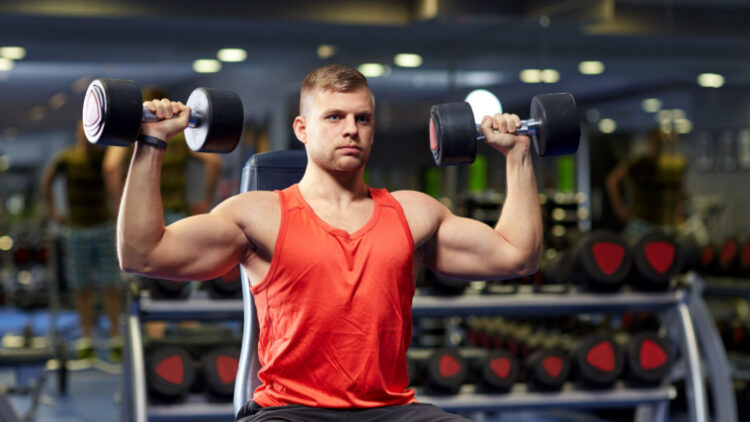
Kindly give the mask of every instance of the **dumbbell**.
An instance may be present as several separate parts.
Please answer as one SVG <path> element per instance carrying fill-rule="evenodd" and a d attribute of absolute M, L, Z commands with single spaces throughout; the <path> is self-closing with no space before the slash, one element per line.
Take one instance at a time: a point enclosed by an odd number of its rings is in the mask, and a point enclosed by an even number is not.
<path fill-rule="evenodd" d="M 469 366 L 466 361 L 456 349 L 445 348 L 436 350 L 430 355 L 425 364 L 426 369 L 425 372 L 426 377 L 425 384 L 426 388 L 431 392 L 437 394 L 457 394 L 462 384 L 466 381 L 469 371 Z"/>
<path fill-rule="evenodd" d="M 570 358 L 568 353 L 561 349 L 557 348 L 538 350 L 525 361 L 526 370 L 529 380 L 529 387 L 531 390 L 552 391 L 560 390 L 564 384 L 568 379 L 570 372 Z"/>
<path fill-rule="evenodd" d="M 623 351 L 611 335 L 604 333 L 597 333 L 586 336 L 578 342 L 572 354 L 578 378 L 582 386 L 586 388 L 601 389 L 611 387 L 623 372 L 625 364 Z"/>
<path fill-rule="evenodd" d="M 121 146 L 130 146 L 139 133 L 142 122 L 154 122 L 158 120 L 156 115 L 142 105 L 141 92 L 133 81 L 113 79 L 96 79 L 88 86 L 83 105 L 83 127 L 86 138 L 93 144 Z M 202 152 L 225 153 L 233 151 L 240 139 L 244 123 L 244 114 L 242 102 L 237 94 L 231 91 L 211 88 L 196 88 L 190 95 L 186 104 L 191 109 L 189 126 L 184 132 L 187 143 L 192 150 Z"/>
<path fill-rule="evenodd" d="M 188 298 L 191 292 L 190 282 L 184 281 L 178 281 L 162 279 L 143 277 L 144 287 L 148 289 L 150 293 L 150 297 L 154 300 L 183 300 Z"/>
<path fill-rule="evenodd" d="M 604 230 L 598 230 L 585 237 L 577 246 L 572 254 L 572 262 L 566 269 L 571 272 L 567 275 L 569 280 L 579 283 L 589 290 L 604 292 L 610 292 L 619 290 L 629 276 L 632 265 L 632 255 L 628 244 L 619 236 L 612 232 Z"/>
<path fill-rule="evenodd" d="M 632 285 L 641 290 L 651 291 L 668 290 L 671 278 L 679 273 L 682 267 L 682 258 L 681 249 L 674 238 L 660 231 L 650 231 L 641 236 L 636 240 L 631 249 L 633 260 L 633 271 L 630 280 Z"/>
<path fill-rule="evenodd" d="M 518 380 L 520 373 L 520 368 L 518 360 L 515 355 L 505 350 L 494 350 L 478 361 L 478 389 L 481 391 L 495 392 L 500 393 L 509 391 L 514 383 Z"/>
<path fill-rule="evenodd" d="M 195 378 L 195 370 L 192 358 L 188 352 L 182 347 L 167 346 L 157 348 L 148 354 L 146 361 L 146 378 L 148 391 L 153 402 L 172 403 L 184 401 Z"/>
<path fill-rule="evenodd" d="M 236 299 L 242 297 L 242 287 L 240 277 L 240 271 L 238 266 L 236 266 L 220 277 L 207 281 L 205 285 L 209 296 L 212 299 Z"/>
<path fill-rule="evenodd" d="M 205 392 L 207 397 L 210 402 L 220 402 L 231 401 L 234 389 L 235 380 L 238 368 L 240 353 L 240 348 L 233 346 L 225 346 L 215 348 L 210 351 L 201 358 L 201 370 L 205 386 Z"/>
<path fill-rule="evenodd" d="M 631 386 L 638 387 L 651 387 L 659 384 L 668 374 L 673 360 L 671 354 L 669 341 L 653 332 L 643 332 L 629 338 L 625 347 L 626 371 L 626 379 Z"/>
<path fill-rule="evenodd" d="M 540 94 L 532 98 L 530 110 L 530 119 L 521 121 L 521 127 L 516 129 L 516 133 L 531 136 L 537 153 L 541 156 L 550 156 L 574 153 L 578 149 L 580 134 L 580 123 L 577 105 L 571 93 Z M 429 124 L 430 148 L 437 165 L 453 165 L 473 162 L 476 156 L 477 142 L 485 141 L 485 137 L 477 131 L 479 127 L 475 122 L 471 106 L 466 102 L 438 104 L 431 108 Z"/>

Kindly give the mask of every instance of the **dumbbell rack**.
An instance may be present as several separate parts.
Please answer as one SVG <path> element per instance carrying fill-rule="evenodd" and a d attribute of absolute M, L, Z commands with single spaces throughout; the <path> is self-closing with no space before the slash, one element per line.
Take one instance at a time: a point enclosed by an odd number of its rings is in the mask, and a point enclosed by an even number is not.
<path fill-rule="evenodd" d="M 750 280 L 743 278 L 707 276 L 705 288 L 703 294 L 706 296 L 735 296 L 743 298 L 750 302 Z M 733 379 L 750 381 L 750 360 L 746 357 L 730 357 L 729 360 Z"/>
<path fill-rule="evenodd" d="M 694 422 L 715 421 L 737 422 L 735 399 L 731 385 L 726 354 L 702 297 L 704 281 L 691 272 L 686 277 L 685 283 L 688 287 L 673 291 L 654 293 L 624 292 L 612 294 L 571 293 L 563 294 L 534 293 L 529 289 L 521 289 L 516 293 L 504 295 L 466 295 L 455 297 L 439 297 L 417 296 L 413 302 L 413 317 L 477 316 L 490 315 L 516 316 L 594 313 L 611 313 L 639 311 L 659 312 L 673 340 L 680 347 L 681 359 L 670 376 L 670 381 L 675 381 L 681 373 L 685 379 L 689 421 Z M 586 408 L 637 407 L 636 421 L 667 421 L 669 402 L 677 393 L 671 382 L 664 386 L 655 388 L 627 388 L 620 382 L 612 390 L 600 391 L 578 390 L 568 383 L 561 392 L 541 393 L 527 391 L 525 386 L 517 384 L 509 394 L 476 394 L 473 386 L 465 385 L 456 396 L 427 396 L 417 390 L 418 400 L 435 404 L 446 410 L 463 413 L 506 410 L 528 410 Z M 715 414 L 710 420 L 703 380 L 704 374 L 710 381 Z"/>
<path fill-rule="evenodd" d="M 143 346 L 142 323 L 148 321 L 182 321 L 189 320 L 210 321 L 243 320 L 243 305 L 241 299 L 221 300 L 210 299 L 203 291 L 193 291 L 188 299 L 180 300 L 153 300 L 145 290 L 136 296 L 130 293 L 128 313 L 126 321 L 123 360 L 123 375 L 121 413 L 121 422 L 170 421 L 182 420 L 221 421 L 234 420 L 234 413 L 232 403 L 209 403 L 200 395 L 189 395 L 184 403 L 165 405 L 149 404 L 147 393 L 146 375 L 146 365 Z"/>
<path fill-rule="evenodd" d="M 689 287 L 673 291 L 656 293 L 623 292 L 614 294 L 569 293 L 565 294 L 534 293 L 522 287 L 517 293 L 505 295 L 465 295 L 457 297 L 416 296 L 413 301 L 413 317 L 427 317 L 501 315 L 508 316 L 634 312 L 645 311 L 661 313 L 672 338 L 679 344 L 682 358 L 670 378 L 674 381 L 681 373 L 685 379 L 690 422 L 701 422 L 709 420 L 703 373 L 710 379 L 715 412 L 713 420 L 732 422 L 737 420 L 735 403 L 730 380 L 727 357 L 701 295 L 705 282 L 692 272 L 685 277 Z M 129 301 L 123 370 L 122 420 L 139 422 L 163 420 L 195 419 L 206 420 L 229 420 L 234 417 L 231 403 L 215 404 L 189 398 L 183 405 L 149 405 L 146 392 L 145 363 L 141 325 L 144 321 L 221 320 L 242 320 L 243 308 L 241 300 L 211 300 L 199 292 L 194 292 L 188 300 L 154 301 L 145 292 Z M 637 421 L 667 421 L 669 401 L 678 394 L 671 384 L 655 388 L 629 388 L 618 382 L 614 389 L 603 391 L 578 390 L 569 384 L 561 392 L 543 393 L 527 391 L 525 385 L 516 385 L 509 394 L 476 394 L 473 386 L 467 385 L 456 396 L 427 396 L 417 389 L 417 398 L 453 412 L 477 412 L 507 410 L 529 410 L 587 408 L 638 407 Z"/>

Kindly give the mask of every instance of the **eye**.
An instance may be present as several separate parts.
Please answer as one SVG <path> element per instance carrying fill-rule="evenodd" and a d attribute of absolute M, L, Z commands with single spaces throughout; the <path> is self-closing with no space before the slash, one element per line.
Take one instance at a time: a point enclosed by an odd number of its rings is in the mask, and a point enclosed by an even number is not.
<path fill-rule="evenodd" d="M 356 120 L 357 120 L 358 123 L 364 123 L 366 124 L 370 122 L 370 117 L 368 116 L 357 116 Z"/>
<path fill-rule="evenodd" d="M 326 119 L 332 121 L 336 121 L 340 120 L 340 116 L 336 114 L 333 114 L 326 116 Z"/>

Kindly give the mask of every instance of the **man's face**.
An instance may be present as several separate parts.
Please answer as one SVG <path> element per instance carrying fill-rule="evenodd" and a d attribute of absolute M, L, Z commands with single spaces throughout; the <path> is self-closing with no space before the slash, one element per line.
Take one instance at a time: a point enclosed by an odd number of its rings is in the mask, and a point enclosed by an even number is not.
<path fill-rule="evenodd" d="M 315 90 L 308 94 L 307 103 L 304 111 L 307 115 L 298 117 L 295 121 L 295 134 L 306 146 L 308 157 L 322 168 L 339 171 L 352 171 L 363 167 L 369 157 L 374 135 L 374 124 L 372 99 L 369 89 L 362 88 L 351 92 L 336 92 L 329 90 Z"/>

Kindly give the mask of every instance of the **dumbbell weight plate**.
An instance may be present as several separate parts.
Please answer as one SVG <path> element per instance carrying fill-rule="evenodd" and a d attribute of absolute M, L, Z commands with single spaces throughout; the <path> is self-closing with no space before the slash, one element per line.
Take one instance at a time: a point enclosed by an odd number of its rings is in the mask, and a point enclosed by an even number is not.
<path fill-rule="evenodd" d="M 474 162 L 477 149 L 476 135 L 477 131 L 471 106 L 466 102 L 459 102 L 435 105 L 431 108 L 429 125 L 430 141 L 430 148 L 435 161 L 439 166 L 448 165 L 454 165 Z"/>
<path fill-rule="evenodd" d="M 135 83 L 129 80 L 107 79 L 96 79 L 89 86 L 84 100 L 82 116 L 84 133 L 89 142 L 94 144 L 120 146 L 130 146 L 140 130 L 143 111 L 141 94 Z"/>
<path fill-rule="evenodd" d="M 231 91 L 209 88 L 197 88 L 191 93 L 186 104 L 192 112 L 199 116 L 200 121 L 196 123 L 195 127 L 185 131 L 185 136 L 188 146 L 195 151 L 217 153 L 225 153 L 233 151 L 241 137 L 244 119 L 244 112 L 242 103 L 238 95 Z"/>
<path fill-rule="evenodd" d="M 574 153 L 578 150 L 580 135 L 580 123 L 577 105 L 572 95 L 568 93 L 556 93 L 552 94 L 543 94 L 533 97 L 530 108 L 531 119 L 540 122 L 534 144 L 539 156 L 550 156 Z"/>

